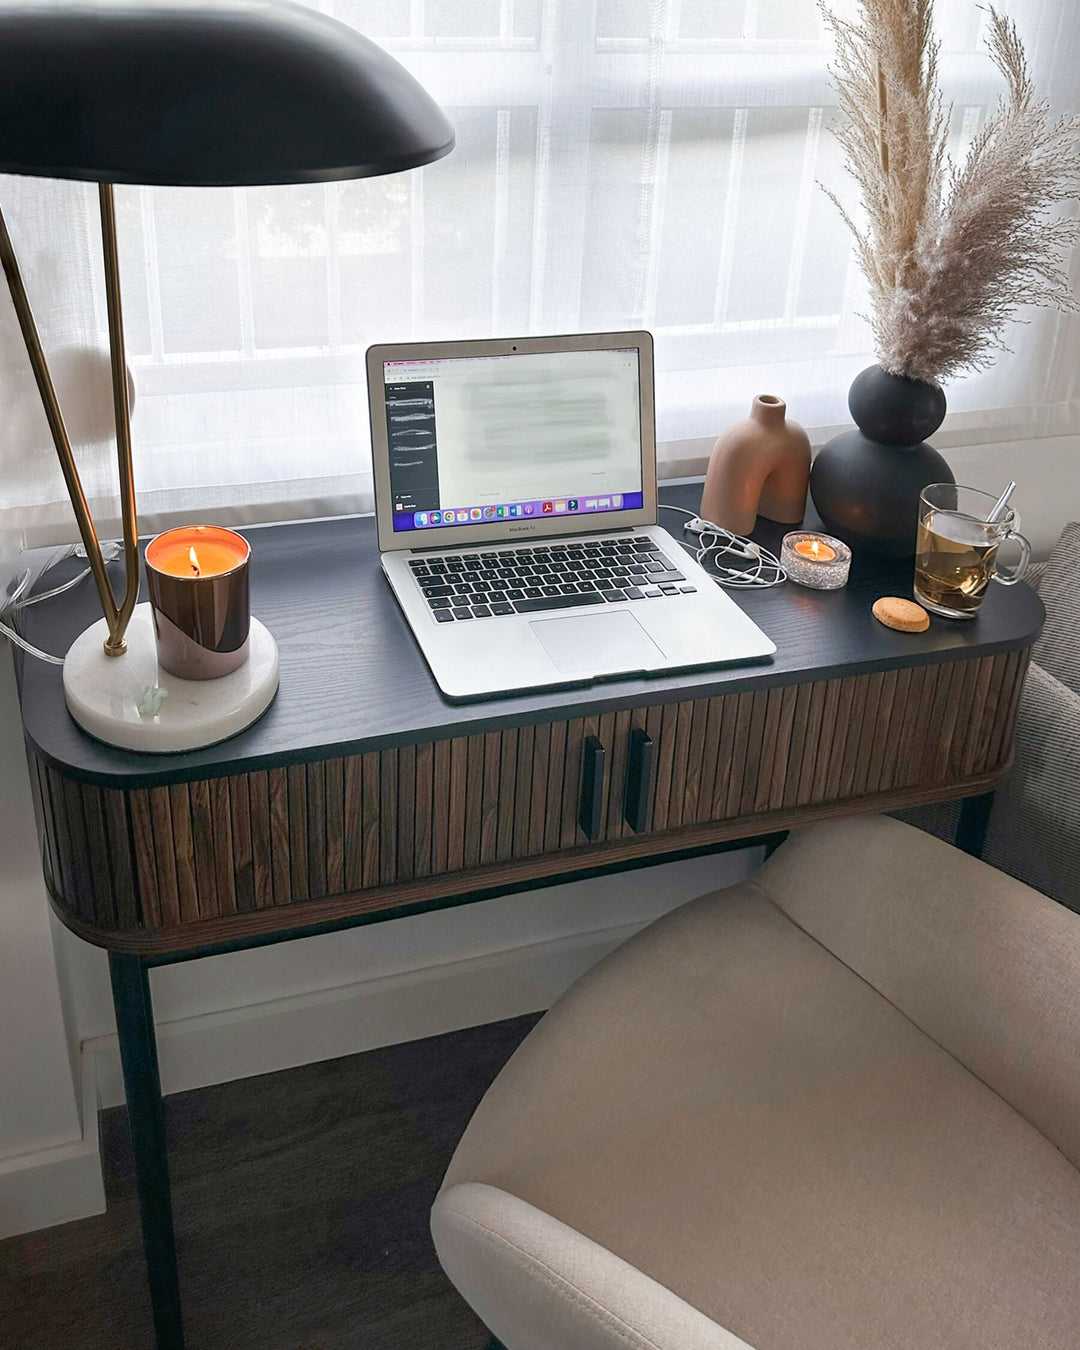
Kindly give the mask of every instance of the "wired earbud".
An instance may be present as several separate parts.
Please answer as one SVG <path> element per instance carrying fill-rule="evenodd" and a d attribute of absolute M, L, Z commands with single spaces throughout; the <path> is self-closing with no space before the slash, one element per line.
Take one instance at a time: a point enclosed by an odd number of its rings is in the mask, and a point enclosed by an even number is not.
<path fill-rule="evenodd" d="M 690 518 L 683 528 L 698 536 L 698 547 L 679 541 L 709 573 L 718 585 L 731 588 L 766 588 L 779 585 L 787 580 L 787 573 L 777 557 L 754 541 L 701 518 L 693 512 L 680 507 L 661 504 L 661 509 L 675 511 Z M 753 565 L 747 567 L 728 567 L 720 560 L 728 557 L 741 559 Z"/>

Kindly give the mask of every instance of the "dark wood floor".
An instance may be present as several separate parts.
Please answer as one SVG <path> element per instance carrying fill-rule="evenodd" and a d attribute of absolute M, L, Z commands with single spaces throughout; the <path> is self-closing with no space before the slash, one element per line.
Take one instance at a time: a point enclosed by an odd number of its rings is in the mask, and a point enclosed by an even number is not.
<path fill-rule="evenodd" d="M 427 1214 L 453 1149 L 480 1096 L 537 1018 L 529 1017 L 172 1096 L 165 1103 L 188 1350 L 308 1350 L 483 1350 L 488 1335 L 442 1274 L 430 1242 Z M 152 1344 L 125 1111 L 121 1108 L 103 1112 L 101 1129 L 108 1213 L 0 1243 L 0 1345 L 9 1350 L 149 1350 Z"/>

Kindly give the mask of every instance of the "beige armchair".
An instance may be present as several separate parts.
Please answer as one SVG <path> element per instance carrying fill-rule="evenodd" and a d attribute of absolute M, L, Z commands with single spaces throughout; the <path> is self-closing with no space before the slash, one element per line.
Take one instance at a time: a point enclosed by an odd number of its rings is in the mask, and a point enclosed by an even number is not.
<path fill-rule="evenodd" d="M 689 903 L 641 933 L 580 979 L 532 1032 L 486 1094 L 459 1146 L 431 1215 L 435 1244 L 448 1276 L 508 1350 L 841 1350 L 1074 1350 L 1080 1342 L 1080 917 L 1013 879 L 896 820 L 865 818 L 815 827 L 792 837 L 750 881 Z"/>

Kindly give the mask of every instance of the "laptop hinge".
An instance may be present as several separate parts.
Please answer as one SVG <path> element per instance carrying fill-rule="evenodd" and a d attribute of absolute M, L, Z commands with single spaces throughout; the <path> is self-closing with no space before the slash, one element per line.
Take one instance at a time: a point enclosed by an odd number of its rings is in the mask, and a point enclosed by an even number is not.
<path fill-rule="evenodd" d="M 524 547 L 531 542 L 550 547 L 561 542 L 610 535 L 638 532 L 655 527 L 648 525 L 614 527 L 604 530 L 592 530 L 578 534 L 572 534 L 552 536 L 539 536 L 525 535 L 519 538 L 495 540 L 486 540 L 479 544 L 446 544 L 403 550 L 414 553 L 437 552 L 478 552 L 485 548 L 508 546 L 515 547 Z"/>

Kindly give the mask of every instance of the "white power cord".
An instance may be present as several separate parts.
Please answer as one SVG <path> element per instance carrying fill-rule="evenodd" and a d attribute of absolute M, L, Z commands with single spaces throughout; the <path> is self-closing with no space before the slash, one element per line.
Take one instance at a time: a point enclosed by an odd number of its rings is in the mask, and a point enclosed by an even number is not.
<path fill-rule="evenodd" d="M 690 518 L 684 526 L 685 530 L 698 535 L 698 546 L 679 541 L 709 573 L 717 585 L 734 589 L 767 588 L 779 585 L 787 580 L 786 570 L 774 554 L 755 542 L 699 517 L 693 511 L 661 503 L 661 509 L 675 511 Z M 726 557 L 739 558 L 751 565 L 745 567 L 728 567 L 718 560 Z"/>
<path fill-rule="evenodd" d="M 62 667 L 65 659 L 45 652 L 35 647 L 24 639 L 12 628 L 0 619 L 0 634 L 8 638 L 13 644 L 29 654 L 44 662 Z"/>
<path fill-rule="evenodd" d="M 47 591 L 20 599 L 30 583 L 33 576 L 31 569 L 25 569 L 8 600 L 0 608 L 0 615 L 14 615 L 34 605 L 57 596 L 77 586 L 90 574 L 90 568 L 86 567 L 66 582 Z M 18 647 L 29 654 L 47 663 L 62 666 L 64 659 L 38 649 L 21 636 L 18 631 L 0 618 L 0 632 Z M 62 548 L 42 569 L 41 574 L 73 555 L 86 558 L 85 548 L 81 545 Z M 120 546 L 114 542 L 107 542 L 102 545 L 102 552 L 105 563 L 113 562 L 121 556 Z"/>

